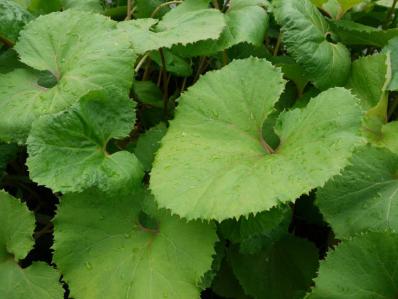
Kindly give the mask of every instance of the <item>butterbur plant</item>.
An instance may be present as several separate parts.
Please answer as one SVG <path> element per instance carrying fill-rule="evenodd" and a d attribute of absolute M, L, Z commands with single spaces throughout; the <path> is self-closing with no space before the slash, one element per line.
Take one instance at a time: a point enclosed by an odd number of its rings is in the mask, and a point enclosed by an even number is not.
<path fill-rule="evenodd" d="M 369 299 L 398 297 L 398 65 L 397 0 L 188 0 L 182 1 L 148 0 L 55 0 L 0 0 L 0 298 L 11 299 L 109 299 L 192 299 L 196 298 L 267 299 Z"/>

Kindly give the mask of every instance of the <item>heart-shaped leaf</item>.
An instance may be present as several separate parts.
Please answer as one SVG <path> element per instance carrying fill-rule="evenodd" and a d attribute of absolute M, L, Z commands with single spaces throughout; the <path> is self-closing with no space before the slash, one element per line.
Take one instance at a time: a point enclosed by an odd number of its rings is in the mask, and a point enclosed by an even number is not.
<path fill-rule="evenodd" d="M 357 101 L 348 91 L 342 88 L 335 88 L 322 93 L 310 101 L 306 108 L 282 113 L 278 118 L 274 130 L 281 140 L 278 148 L 272 149 L 267 143 L 267 137 L 262 134 L 262 126 L 271 113 L 283 90 L 284 84 L 281 72 L 265 60 L 250 58 L 245 60 L 237 60 L 218 71 L 206 74 L 191 88 L 181 96 L 175 119 L 173 120 L 157 154 L 151 175 L 151 188 L 159 205 L 189 219 L 201 218 L 222 220 L 267 210 L 281 202 L 291 201 L 315 188 L 320 186 L 346 166 L 353 150 L 363 140 L 358 136 L 362 114 Z"/>
<path fill-rule="evenodd" d="M 54 115 L 43 116 L 34 123 L 27 142 L 29 157 L 27 161 L 31 178 L 38 183 L 49 187 L 54 191 L 68 192 L 75 191 L 81 191 L 92 186 L 96 186 L 103 190 L 113 189 L 119 187 L 130 188 L 143 177 L 143 169 L 137 158 L 132 154 L 126 151 L 121 151 L 111 154 L 107 150 L 107 144 L 112 138 L 117 139 L 126 138 L 134 126 L 135 118 L 134 104 L 127 97 L 119 96 L 115 93 L 109 95 L 101 91 L 89 93 L 68 110 Z"/>

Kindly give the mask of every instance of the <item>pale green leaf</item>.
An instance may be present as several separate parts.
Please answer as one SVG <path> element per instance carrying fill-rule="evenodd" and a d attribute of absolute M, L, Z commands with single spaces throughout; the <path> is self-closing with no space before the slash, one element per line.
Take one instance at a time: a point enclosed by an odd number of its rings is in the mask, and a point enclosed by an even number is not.
<path fill-rule="evenodd" d="M 17 39 L 19 35 L 20 30 L 33 18 L 28 11 L 18 4 L 11 0 L 2 0 L 0 3 L 0 43 L 4 41 L 10 44 L 14 44 Z"/>
<path fill-rule="evenodd" d="M 394 121 L 384 125 L 381 129 L 380 139 L 374 140 L 375 145 L 387 148 L 392 152 L 396 154 L 398 154 L 398 121 Z"/>
<path fill-rule="evenodd" d="M 127 21 L 119 23 L 118 27 L 120 31 L 127 33 L 134 48 L 137 52 L 142 54 L 151 50 L 156 50 L 160 48 L 169 48 L 177 44 L 185 45 L 191 43 L 202 40 L 211 39 L 217 39 L 220 35 L 225 26 L 225 24 L 222 13 L 215 9 L 211 9 L 207 8 L 209 2 L 205 0 L 187 0 L 164 15 L 164 17 L 160 20 L 150 18 Z"/>
<path fill-rule="evenodd" d="M 94 191 L 87 191 L 83 193 L 66 195 L 62 200 L 55 221 L 55 261 L 70 288 L 72 298 L 122 298 L 141 299 L 178 298 L 200 298 L 200 290 L 198 286 L 204 273 L 211 268 L 214 244 L 217 239 L 214 226 L 194 221 L 187 223 L 176 216 L 171 216 L 167 211 L 156 211 L 149 217 L 140 210 L 140 202 L 150 200 L 139 193 L 126 195 L 114 194 L 108 196 Z"/>
<path fill-rule="evenodd" d="M 395 37 L 389 41 L 387 45 L 383 50 L 384 53 L 389 52 L 390 54 L 391 60 L 392 76 L 391 81 L 388 87 L 388 90 L 392 90 L 394 91 L 398 90 L 398 37 Z"/>
<path fill-rule="evenodd" d="M 335 299 L 358 298 L 363 299 L 386 298 L 395 298 L 398 292 L 398 255 L 398 235 L 394 233 L 386 232 L 382 233 L 370 233 L 357 236 L 351 240 L 342 242 L 335 250 L 330 252 L 325 261 L 321 262 L 319 274 L 315 281 L 315 286 L 311 294 L 305 298 L 314 299 Z"/>
<path fill-rule="evenodd" d="M 63 298 L 63 289 L 59 282 L 59 277 L 58 273 L 47 265 L 41 262 L 35 262 L 30 267 L 23 269 L 17 264 L 19 260 L 25 258 L 34 245 L 34 241 L 32 236 L 35 226 L 35 219 L 33 214 L 28 210 L 26 206 L 5 192 L 0 189 L 0 298 L 15 299 L 57 299 Z"/>
<path fill-rule="evenodd" d="M 64 9 L 68 9 L 70 8 L 75 9 L 80 11 L 97 12 L 102 12 L 103 8 L 101 4 L 101 0 L 61 0 Z"/>
<path fill-rule="evenodd" d="M 362 57 L 353 62 L 350 77 L 345 87 L 349 89 L 361 100 L 361 105 L 366 111 L 374 107 L 387 96 L 386 90 L 391 78 L 391 67 L 389 55 L 379 54 L 373 54 L 375 55 Z"/>
<path fill-rule="evenodd" d="M 57 79 L 57 84 L 51 88 L 46 88 L 38 85 L 39 73 L 35 71 L 19 69 L 4 75 L 0 74 L 0 140 L 25 142 L 32 122 L 43 114 L 56 113 L 67 108 L 90 90 L 113 86 L 126 94 L 131 87 L 133 74 L 132 68 L 135 56 L 131 49 L 128 40 L 119 34 L 115 34 L 115 23 L 104 16 L 87 13 L 83 13 L 73 10 L 68 10 L 61 13 L 54 13 L 40 17 L 28 24 L 22 32 L 19 40 L 15 47 L 22 62 L 39 71 L 48 71 Z"/>
<path fill-rule="evenodd" d="M 279 116 L 274 129 L 280 140 L 280 144 L 273 154 L 266 142 L 268 137 L 262 135 L 262 126 L 271 113 L 283 90 L 284 84 L 281 72 L 265 60 L 250 58 L 243 60 L 235 60 L 221 70 L 207 73 L 192 87 L 180 97 L 175 119 L 171 123 L 168 131 L 157 154 L 151 176 L 151 188 L 159 205 L 189 219 L 201 218 L 222 220 L 267 210 L 280 203 L 291 201 L 314 188 L 321 186 L 331 177 L 337 174 L 346 166 L 355 146 L 362 143 L 362 138 L 358 137 L 362 114 L 357 101 L 348 91 L 342 88 L 331 89 L 312 99 L 305 109 L 297 109 L 283 113 Z"/>
<path fill-rule="evenodd" d="M 176 48 L 177 52 L 184 56 L 196 56 L 211 55 L 228 48 L 241 43 L 247 43 L 257 46 L 261 46 L 263 43 L 265 34 L 268 28 L 269 18 L 265 9 L 269 2 L 265 0 L 235 0 L 230 2 L 230 6 L 224 15 L 226 26 L 221 35 L 216 41 L 211 40 L 203 41 L 184 47 L 180 46 Z"/>
<path fill-rule="evenodd" d="M 329 26 L 323 16 L 309 0 L 277 0 L 273 2 L 275 18 L 282 27 L 283 42 L 289 52 L 306 73 L 308 77 L 318 89 L 324 89 L 334 86 L 341 86 L 345 84 L 350 72 L 351 62 L 350 54 L 346 47 L 340 43 L 335 44 L 328 41 L 327 36 L 330 32 Z"/>
<path fill-rule="evenodd" d="M 313 244 L 306 240 L 287 235 L 279 240 L 270 248 L 254 255 L 244 255 L 239 253 L 235 250 L 231 250 L 230 260 L 234 272 L 246 293 L 256 299 L 261 299 L 265 298 L 274 299 L 286 298 L 293 299 L 301 299 L 309 287 L 318 268 L 318 252 L 316 248 Z"/>
<path fill-rule="evenodd" d="M 132 154 L 126 151 L 121 151 L 111 154 L 107 152 L 107 144 L 112 138 L 121 139 L 128 136 L 134 125 L 135 115 L 133 102 L 126 97 L 118 96 L 114 91 L 111 96 L 103 92 L 91 92 L 68 110 L 58 114 L 42 117 L 34 123 L 27 142 L 29 156 L 27 162 L 31 179 L 40 184 L 49 187 L 55 192 L 59 191 L 64 192 L 81 191 L 92 186 L 96 186 L 103 190 L 107 190 L 120 187 L 130 188 L 139 183 L 143 175 L 143 169 L 137 158 Z"/>
<path fill-rule="evenodd" d="M 327 222 L 329 222 L 333 230 L 338 238 L 347 238 L 361 232 L 369 230 L 384 230 L 390 228 L 398 230 L 398 181 L 396 176 L 398 169 L 398 156 L 386 150 L 369 147 L 365 147 L 353 156 L 351 164 L 343 171 L 342 175 L 334 178 L 327 183 L 324 188 L 317 191 L 317 203 Z"/>

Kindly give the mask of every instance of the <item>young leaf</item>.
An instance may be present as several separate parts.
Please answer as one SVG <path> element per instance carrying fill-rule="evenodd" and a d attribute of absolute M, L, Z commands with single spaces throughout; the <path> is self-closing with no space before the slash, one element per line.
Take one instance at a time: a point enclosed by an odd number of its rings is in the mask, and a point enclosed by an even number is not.
<path fill-rule="evenodd" d="M 202 40 L 211 39 L 217 39 L 220 35 L 225 25 L 223 17 L 220 11 L 208 8 L 208 0 L 186 0 L 176 8 L 171 10 L 160 20 L 148 18 L 122 22 L 118 26 L 120 31 L 128 33 L 131 42 L 136 52 L 142 54 L 151 50 L 156 50 L 160 48 L 169 48 L 177 44 L 185 45 L 191 43 Z"/>
<path fill-rule="evenodd" d="M 4 42 L 9 45 L 14 44 L 17 39 L 19 35 L 20 30 L 33 18 L 30 13 L 18 4 L 11 0 L 4 0 L 0 2 L 0 43 Z"/>
<path fill-rule="evenodd" d="M 366 112 L 370 109 L 374 107 L 387 96 L 387 88 L 391 78 L 391 64 L 389 55 L 381 54 L 373 54 L 375 55 L 362 57 L 353 62 L 350 77 L 345 87 L 349 89 L 361 100 L 361 105 Z"/>
<path fill-rule="evenodd" d="M 347 20 L 339 20 L 337 21 L 330 21 L 329 24 L 332 30 L 337 36 L 339 41 L 346 45 L 355 45 L 372 46 L 380 48 L 386 46 L 390 39 L 394 37 L 398 36 L 398 28 L 394 28 L 386 30 L 376 28 Z"/>
<path fill-rule="evenodd" d="M 351 63 L 350 58 L 350 54 L 346 47 L 340 43 L 336 44 L 328 41 L 328 35 L 330 35 L 330 30 L 327 22 L 321 14 L 309 0 L 277 0 L 273 2 L 274 6 L 274 14 L 277 21 L 282 26 L 283 42 L 288 51 L 307 74 L 307 75 L 317 88 L 322 89 L 335 86 L 341 86 L 345 84 L 349 75 Z"/>
<path fill-rule="evenodd" d="M 261 46 L 263 42 L 265 34 L 268 28 L 269 18 L 265 8 L 268 4 L 268 0 L 233 0 L 224 15 L 226 26 L 221 35 L 217 40 L 211 40 L 201 41 L 197 43 L 183 47 L 182 46 L 176 47 L 177 53 L 187 57 L 205 55 L 211 55 L 228 48 L 241 43 L 247 43 L 257 46 Z"/>
<path fill-rule="evenodd" d="M 297 299 L 302 298 L 306 291 L 309 287 L 318 267 L 318 253 L 316 248 L 313 244 L 306 240 L 287 235 L 278 241 L 269 249 L 254 255 L 245 255 L 241 254 L 236 250 L 232 250 L 229 258 L 234 272 L 246 293 L 257 299 L 268 298 L 272 299 L 287 298 Z"/>
<path fill-rule="evenodd" d="M 5 75 L 0 74 L 0 92 L 2 96 L 0 100 L 0 139 L 24 143 L 28 134 L 32 122 L 43 114 L 55 113 L 66 109 L 88 91 L 113 86 L 121 92 L 127 93 L 132 83 L 132 67 L 134 63 L 134 53 L 129 48 L 129 42 L 122 36 L 114 33 L 115 23 L 104 16 L 70 10 L 60 13 L 54 13 L 40 17 L 28 24 L 22 32 L 19 40 L 15 47 L 22 62 L 39 71 L 49 71 L 58 82 L 54 87 L 48 88 L 41 86 L 37 83 L 40 75 L 37 71 L 18 69 Z"/>
<path fill-rule="evenodd" d="M 59 299 L 63 298 L 63 289 L 59 282 L 59 276 L 57 272 L 43 262 L 34 262 L 30 267 L 23 269 L 18 265 L 18 261 L 24 258 L 32 248 L 34 244 L 32 236 L 35 225 L 35 220 L 34 216 L 26 207 L 26 206 L 5 192 L 0 189 L 0 297 L 10 299 L 30 298 L 33 299 Z"/>
<path fill-rule="evenodd" d="M 337 174 L 346 166 L 354 148 L 362 139 L 358 137 L 361 120 L 361 112 L 357 100 L 347 90 L 340 88 L 331 89 L 312 99 L 305 109 L 297 109 L 283 113 L 279 116 L 274 130 L 281 140 L 278 149 L 272 149 L 267 143 L 267 136 L 262 136 L 262 127 L 282 92 L 284 84 L 281 72 L 265 60 L 251 58 L 243 60 L 235 60 L 221 70 L 206 74 L 191 88 L 181 96 L 175 119 L 173 120 L 157 154 L 151 176 L 151 188 L 159 205 L 189 219 L 201 218 L 222 220 L 267 210 L 280 203 L 291 201 L 314 188 L 321 186 L 331 177 Z"/>
<path fill-rule="evenodd" d="M 151 199 L 143 197 L 142 192 L 128 195 L 115 194 L 107 195 L 92 190 L 77 194 L 68 194 L 62 199 L 55 221 L 55 260 L 71 290 L 71 296 L 75 298 L 129 298 L 133 299 L 186 298 L 200 298 L 200 291 L 198 285 L 204 273 L 211 268 L 214 245 L 217 239 L 214 226 L 198 222 L 186 222 L 164 211 L 153 211 L 148 215 L 143 213 L 140 207 L 141 203 Z"/>
<path fill-rule="evenodd" d="M 68 110 L 55 115 L 43 116 L 33 124 L 32 130 L 27 142 L 29 156 L 27 162 L 31 179 L 42 185 L 48 186 L 55 192 L 62 192 L 81 191 L 90 187 L 95 186 L 103 190 L 114 189 L 120 187 L 130 188 L 138 183 L 143 175 L 143 169 L 137 158 L 132 154 L 126 151 L 120 151 L 112 154 L 108 153 L 106 147 L 109 140 L 113 139 L 120 139 L 126 137 L 134 126 L 135 119 L 134 104 L 126 97 L 113 93 L 112 98 L 106 93 L 98 91 L 89 93 Z"/>
<path fill-rule="evenodd" d="M 368 299 L 379 298 L 394 298 L 398 292 L 398 270 L 397 272 L 398 235 L 390 232 L 383 232 L 379 233 L 373 232 L 372 233 L 364 234 L 357 236 L 350 240 L 342 242 L 336 249 L 328 254 L 326 260 L 321 262 L 318 276 L 315 280 L 315 286 L 311 293 L 305 298 L 314 299 L 328 299 L 333 298 L 337 299 L 354 298 Z"/>
<path fill-rule="evenodd" d="M 329 222 L 338 238 L 347 238 L 361 232 L 369 230 L 384 230 L 390 228 L 396 230 L 398 229 L 398 183 L 396 176 L 398 169 L 398 156 L 384 149 L 378 149 L 370 147 L 365 147 L 352 157 L 352 165 L 348 166 L 343 172 L 341 176 L 338 176 L 329 181 L 325 186 L 317 192 L 317 204 L 325 218 Z"/>
<path fill-rule="evenodd" d="M 154 127 L 153 127 L 146 132 L 138 138 L 137 144 L 134 150 L 135 155 L 140 161 L 144 167 L 145 170 L 148 171 L 152 168 L 152 164 L 156 153 L 160 146 L 160 141 L 165 134 L 166 134 L 167 128 L 164 123 L 161 123 Z"/>

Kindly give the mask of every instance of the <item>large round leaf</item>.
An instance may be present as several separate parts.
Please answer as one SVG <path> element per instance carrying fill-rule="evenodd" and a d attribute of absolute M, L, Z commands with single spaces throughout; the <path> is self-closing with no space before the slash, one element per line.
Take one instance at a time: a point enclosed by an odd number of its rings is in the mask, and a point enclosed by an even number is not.
<path fill-rule="evenodd" d="M 343 44 L 339 43 L 336 44 L 328 41 L 327 37 L 330 32 L 328 24 L 322 15 L 312 3 L 308 0 L 277 0 L 273 1 L 275 18 L 282 27 L 283 41 L 288 51 L 300 65 L 314 84 L 318 89 L 324 89 L 335 86 L 341 86 L 345 84 L 350 72 L 351 60 L 349 51 Z"/>
<path fill-rule="evenodd" d="M 40 17 L 28 24 L 22 32 L 20 38 L 15 47 L 20 56 L 21 61 L 34 69 L 18 69 L 10 73 L 0 76 L 0 140 L 25 142 L 31 124 L 35 119 L 44 114 L 59 112 L 65 109 L 90 90 L 104 87 L 113 86 L 126 94 L 132 82 L 134 55 L 129 46 L 129 42 L 120 34 L 114 34 L 115 23 L 108 18 L 96 14 L 84 13 L 73 10 L 69 10 L 59 13 L 54 13 Z M 45 81 L 45 77 L 52 79 Z"/>
<path fill-rule="evenodd" d="M 40 262 L 33 263 L 30 267 L 23 269 L 18 265 L 18 261 L 24 258 L 32 248 L 34 243 L 32 236 L 35 225 L 34 215 L 26 208 L 26 206 L 5 192 L 0 190 L 0 298 L 15 299 L 29 298 L 30 299 L 57 299 L 63 298 L 63 289 L 59 282 L 59 276 L 57 272 L 44 263 Z"/>
<path fill-rule="evenodd" d="M 368 230 L 384 230 L 390 228 L 398 231 L 398 181 L 397 177 L 398 165 L 398 156 L 392 153 L 387 150 L 365 147 L 353 156 L 351 163 L 343 172 L 341 176 L 338 176 L 327 183 L 324 188 L 320 189 L 317 193 L 317 204 L 325 218 L 329 222 L 338 238 L 346 238 L 361 232 Z"/>
<path fill-rule="evenodd" d="M 33 124 L 30 136 L 27 141 L 29 157 L 27 161 L 31 178 L 38 183 L 49 187 L 54 191 L 68 192 L 73 191 L 81 191 L 92 186 L 97 186 L 104 191 L 121 187 L 130 188 L 143 177 L 143 169 L 137 158 L 132 154 L 126 151 L 120 151 L 109 155 L 107 145 L 112 138 L 117 139 L 126 138 L 134 126 L 135 118 L 134 103 L 126 97 L 119 96 L 115 93 L 112 94 L 113 98 L 102 91 L 89 93 L 68 110 L 54 115 L 43 116 Z"/>
<path fill-rule="evenodd" d="M 321 186 L 331 177 L 339 173 L 342 168 L 346 166 L 354 148 L 362 140 L 358 137 L 361 118 L 361 112 L 357 100 L 346 89 L 338 88 L 329 90 L 312 99 L 305 109 L 298 109 L 280 114 L 274 129 L 281 140 L 279 147 L 273 151 L 266 142 L 268 137 L 262 135 L 262 127 L 282 92 L 284 84 L 280 71 L 264 60 L 251 58 L 244 60 L 236 60 L 221 70 L 206 74 L 180 98 L 180 104 L 155 160 L 151 178 L 151 188 L 159 204 L 188 219 L 200 218 L 221 220 L 266 210 L 282 202 L 291 201 L 314 188 Z"/>
<path fill-rule="evenodd" d="M 200 298 L 199 284 L 204 273 L 211 268 L 214 245 L 217 238 L 213 225 L 196 222 L 187 223 L 176 216 L 172 216 L 167 212 L 146 207 L 144 214 L 140 207 L 141 202 L 145 205 L 149 198 L 137 193 L 130 195 L 114 194 L 107 196 L 92 190 L 83 193 L 66 195 L 62 200 L 55 221 L 55 260 L 70 288 L 72 297 L 84 299 L 95 298 L 128 298 L 132 299 L 187 298 Z"/>
<path fill-rule="evenodd" d="M 398 291 L 398 235 L 395 233 L 383 232 L 385 233 L 370 233 L 358 236 L 349 241 L 345 241 L 333 251 L 329 253 L 325 261 L 321 262 L 319 274 L 315 281 L 315 286 L 311 294 L 305 298 L 314 299 L 336 299 L 357 298 L 364 299 L 387 298 L 396 298 Z"/>

